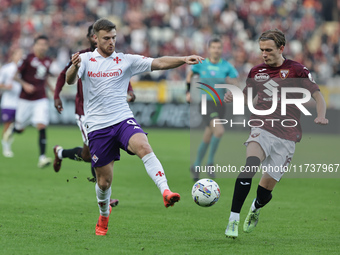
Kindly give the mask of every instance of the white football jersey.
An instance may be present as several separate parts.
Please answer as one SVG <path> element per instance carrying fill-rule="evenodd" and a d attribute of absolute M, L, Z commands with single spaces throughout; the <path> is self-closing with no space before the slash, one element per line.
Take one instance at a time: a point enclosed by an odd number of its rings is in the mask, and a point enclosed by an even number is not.
<path fill-rule="evenodd" d="M 88 132 L 90 132 L 113 125 L 133 116 L 126 99 L 129 82 L 132 76 L 144 72 L 151 71 L 151 64 L 153 59 L 138 55 L 124 54 L 115 52 L 110 56 L 106 58 L 100 55 L 97 50 L 80 54 L 81 60 L 81 65 L 78 71 L 78 76 L 82 81 L 84 100 L 84 109 L 85 119 L 84 123 Z"/>
<path fill-rule="evenodd" d="M 12 90 L 4 90 L 1 99 L 1 108 L 4 109 L 16 109 L 17 107 L 19 97 L 21 90 L 21 85 L 17 82 L 13 80 L 14 77 L 17 71 L 17 65 L 13 62 L 12 62 L 3 66 L 0 70 L 0 83 L 8 86 L 12 86 Z"/>

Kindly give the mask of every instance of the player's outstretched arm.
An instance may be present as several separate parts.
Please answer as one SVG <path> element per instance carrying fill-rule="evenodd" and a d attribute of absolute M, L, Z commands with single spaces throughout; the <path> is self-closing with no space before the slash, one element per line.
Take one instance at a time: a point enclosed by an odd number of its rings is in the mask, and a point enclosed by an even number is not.
<path fill-rule="evenodd" d="M 328 123 L 328 119 L 324 116 L 326 116 L 326 104 L 324 99 L 320 91 L 315 91 L 312 96 L 316 102 L 316 104 L 317 116 L 314 121 L 316 124 L 327 125 Z"/>
<path fill-rule="evenodd" d="M 154 59 L 152 62 L 151 66 L 151 70 L 165 70 L 175 68 L 180 66 L 184 64 L 194 65 L 195 64 L 202 63 L 203 58 L 199 56 L 195 55 L 190 55 L 192 56 L 178 57 L 170 57 L 166 56 Z"/>
<path fill-rule="evenodd" d="M 77 74 L 78 70 L 80 67 L 81 59 L 79 55 L 79 52 L 78 52 L 74 54 L 71 59 L 72 64 L 68 69 L 66 73 L 66 82 L 70 85 L 75 84 L 78 79 Z"/>

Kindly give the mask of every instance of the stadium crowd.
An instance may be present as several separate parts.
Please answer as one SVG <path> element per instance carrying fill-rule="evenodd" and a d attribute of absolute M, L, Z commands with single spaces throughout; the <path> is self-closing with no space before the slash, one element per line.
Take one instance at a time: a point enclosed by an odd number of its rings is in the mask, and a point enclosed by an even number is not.
<path fill-rule="evenodd" d="M 0 36 L 0 64 L 4 64 L 13 50 L 19 47 L 24 48 L 26 52 L 30 49 L 35 35 L 46 34 L 50 39 L 50 55 L 55 59 L 53 67 L 57 74 L 68 61 L 71 53 L 86 47 L 86 41 L 84 35 L 89 24 L 101 17 L 106 17 L 115 22 L 120 33 L 117 39 L 117 50 L 149 56 L 199 54 L 204 56 L 208 39 L 215 33 L 223 38 L 224 58 L 231 61 L 235 66 L 243 79 L 252 66 L 261 62 L 256 39 L 265 30 L 272 28 L 279 28 L 286 34 L 288 43 L 284 54 L 290 58 L 306 65 L 313 74 L 319 84 L 327 84 L 330 78 L 340 75 L 340 48 L 339 36 L 340 28 L 338 20 L 338 6 L 340 1 L 326 0 L 322 1 L 312 0 L 171 0 L 95 0 L 91 1 L 79 0 L 2 0 L 0 7 L 0 33 L 7 36 Z M 182 68 L 165 72 L 160 76 L 144 77 L 158 80 L 164 78 L 174 80 L 184 80 L 186 69 Z"/>

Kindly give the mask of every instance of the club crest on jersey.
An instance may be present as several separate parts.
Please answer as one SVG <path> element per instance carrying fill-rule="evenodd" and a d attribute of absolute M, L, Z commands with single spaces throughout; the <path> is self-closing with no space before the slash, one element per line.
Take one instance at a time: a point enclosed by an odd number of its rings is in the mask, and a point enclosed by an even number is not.
<path fill-rule="evenodd" d="M 118 55 L 117 57 L 112 60 L 114 61 L 118 64 L 120 60 L 121 62 L 121 60 L 119 57 L 118 59 Z"/>
<path fill-rule="evenodd" d="M 97 62 L 95 58 L 91 57 L 89 60 L 89 61 L 93 62 Z"/>
<path fill-rule="evenodd" d="M 282 80 L 286 79 L 288 77 L 289 71 L 288 69 L 281 69 L 280 72 L 280 76 Z"/>
<path fill-rule="evenodd" d="M 268 80 L 270 78 L 268 74 L 264 73 L 257 73 L 254 78 L 255 80 L 255 81 L 259 82 L 263 82 Z"/>
<path fill-rule="evenodd" d="M 92 158 L 92 160 L 96 163 L 97 162 L 99 158 L 94 154 Z"/>

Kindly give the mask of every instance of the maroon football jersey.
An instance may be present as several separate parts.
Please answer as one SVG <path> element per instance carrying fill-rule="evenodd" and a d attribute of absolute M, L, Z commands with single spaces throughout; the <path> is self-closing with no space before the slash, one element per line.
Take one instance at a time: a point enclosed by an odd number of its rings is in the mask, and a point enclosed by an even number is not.
<path fill-rule="evenodd" d="M 267 110 L 271 108 L 273 103 L 272 98 L 273 87 L 277 88 L 278 92 L 278 101 L 276 110 L 272 114 L 266 115 L 260 115 L 252 114 L 250 118 L 252 126 L 260 126 L 263 124 L 262 128 L 278 137 L 297 142 L 301 141 L 302 133 L 300 122 L 300 117 L 301 113 L 299 108 L 294 104 L 286 104 L 286 115 L 282 115 L 281 110 L 281 88 L 297 88 L 297 87 L 306 89 L 310 91 L 311 95 L 320 88 L 318 86 L 314 81 L 308 69 L 299 63 L 291 60 L 286 59 L 280 67 L 272 67 L 265 64 L 261 64 L 252 68 L 249 74 L 246 82 L 246 86 L 243 93 L 247 95 L 247 87 L 253 87 L 253 96 L 258 95 L 258 100 L 256 105 L 254 108 L 258 110 Z M 303 97 L 303 93 L 287 93 L 286 98 L 289 99 L 300 99 Z M 278 120 L 279 121 L 267 121 L 273 119 Z M 255 121 L 254 119 L 263 120 L 261 121 Z M 285 121 L 290 119 L 296 121 Z M 282 121 L 284 121 L 282 126 Z"/>
<path fill-rule="evenodd" d="M 20 98 L 28 100 L 37 100 L 42 98 L 46 98 L 45 84 L 48 76 L 50 66 L 52 62 L 49 57 L 45 57 L 41 60 L 32 53 L 24 59 L 21 64 L 19 64 L 18 70 L 21 75 L 21 79 L 35 87 L 35 91 L 31 94 L 26 93 L 22 88 Z"/>

